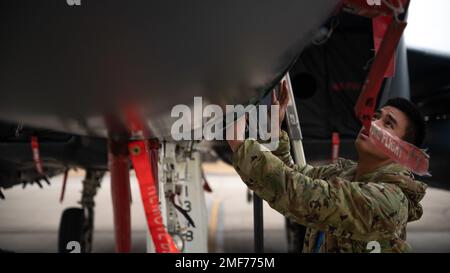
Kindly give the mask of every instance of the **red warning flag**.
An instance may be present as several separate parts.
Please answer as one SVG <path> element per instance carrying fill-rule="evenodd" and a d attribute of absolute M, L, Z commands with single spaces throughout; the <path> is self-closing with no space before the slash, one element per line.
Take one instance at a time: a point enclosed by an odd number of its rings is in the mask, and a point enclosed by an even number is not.
<path fill-rule="evenodd" d="M 388 156 L 395 161 L 411 170 L 413 172 L 419 175 L 430 175 L 428 171 L 429 165 L 429 157 L 424 151 L 413 145 L 391 134 L 385 130 L 381 128 L 372 122 L 370 132 L 370 140 L 380 149 Z"/>
<path fill-rule="evenodd" d="M 31 144 L 33 159 L 36 171 L 37 171 L 39 175 L 44 175 L 44 174 L 41 157 L 40 158 L 39 144 L 38 137 L 36 136 L 32 136 L 31 139 Z"/>
<path fill-rule="evenodd" d="M 179 253 L 179 252 L 172 238 L 166 229 L 163 223 L 163 219 L 160 211 L 158 193 L 155 183 L 156 183 L 148 153 L 146 142 L 145 140 L 140 140 L 136 141 L 133 141 L 128 144 L 131 160 L 136 173 L 137 178 L 139 182 L 141 195 L 148 225 L 157 253 Z"/>

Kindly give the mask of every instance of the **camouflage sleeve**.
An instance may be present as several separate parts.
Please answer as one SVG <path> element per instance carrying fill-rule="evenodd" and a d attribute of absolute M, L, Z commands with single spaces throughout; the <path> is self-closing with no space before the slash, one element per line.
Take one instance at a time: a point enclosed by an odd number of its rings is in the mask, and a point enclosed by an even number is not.
<path fill-rule="evenodd" d="M 248 187 L 269 203 L 272 208 L 306 226 L 324 231 L 331 231 L 334 235 L 361 240 L 391 237 L 400 223 L 405 223 L 407 219 L 407 211 L 406 198 L 398 188 L 389 184 L 377 183 L 351 183 L 340 178 L 334 178 L 329 181 L 314 179 L 303 174 L 295 167 L 291 169 L 256 141 L 247 139 L 233 155 L 233 165 Z"/>
<path fill-rule="evenodd" d="M 282 130 L 279 137 L 279 141 L 277 149 L 275 151 L 271 152 L 280 159 L 285 164 L 290 167 L 294 167 L 294 162 L 290 152 L 290 143 L 288 133 L 283 130 Z"/>
<path fill-rule="evenodd" d="M 287 132 L 282 130 L 280 135 L 278 149 L 272 152 L 276 156 L 287 166 L 293 169 L 295 165 L 290 152 L 290 141 Z M 296 166 L 297 171 L 312 178 L 320 178 L 327 173 L 327 170 L 335 167 L 335 164 L 331 164 L 322 166 L 317 166 L 313 167 L 312 165 L 305 164 L 307 165 L 300 167 L 301 166 Z"/>

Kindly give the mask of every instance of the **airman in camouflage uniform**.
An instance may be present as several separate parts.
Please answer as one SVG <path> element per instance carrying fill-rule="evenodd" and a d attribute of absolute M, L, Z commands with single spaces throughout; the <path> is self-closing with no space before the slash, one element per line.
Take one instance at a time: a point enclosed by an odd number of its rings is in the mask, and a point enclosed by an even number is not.
<path fill-rule="evenodd" d="M 287 132 L 281 131 L 279 145 L 276 151 L 271 152 L 255 139 L 238 140 L 227 140 L 233 152 L 233 166 L 247 186 L 263 199 L 267 201 L 271 207 L 287 217 L 307 227 L 303 248 L 303 252 L 369 252 L 378 245 L 380 252 L 407 252 L 412 250 L 406 241 L 406 223 L 419 219 L 424 211 L 419 203 L 424 196 L 427 187 L 424 183 L 417 181 L 409 170 L 391 160 L 371 142 L 367 133 L 363 127 L 354 143 L 358 152 L 358 162 L 342 159 L 333 164 L 317 167 L 295 165 L 290 154 L 290 144 Z M 388 100 L 385 106 L 376 112 L 372 121 L 387 131 L 415 145 L 420 146 L 425 134 L 425 126 L 419 112 L 409 101 L 399 98 Z M 282 83 L 279 102 L 273 91 L 272 103 L 280 105 L 280 125 L 284 118 L 288 100 L 286 83 Z M 235 123 L 236 131 L 245 125 L 245 118 Z"/>
<path fill-rule="evenodd" d="M 313 252 L 319 231 L 325 232 L 325 239 L 319 250 L 321 252 L 368 252 L 367 246 L 370 241 L 376 241 L 380 244 L 381 252 L 408 252 L 410 248 L 406 241 L 405 227 L 408 222 L 419 219 L 422 214 L 422 208 L 419 202 L 425 194 L 426 185 L 414 179 L 412 173 L 400 165 L 392 163 L 362 177 L 354 182 L 356 163 L 350 160 L 340 159 L 334 164 L 318 167 L 307 166 L 301 167 L 294 165 L 290 153 L 289 139 L 286 132 L 282 132 L 278 149 L 272 153 L 255 140 L 248 139 L 238 148 L 233 157 L 233 165 L 247 186 L 268 203 L 274 209 L 308 228 L 305 236 L 303 252 Z"/>

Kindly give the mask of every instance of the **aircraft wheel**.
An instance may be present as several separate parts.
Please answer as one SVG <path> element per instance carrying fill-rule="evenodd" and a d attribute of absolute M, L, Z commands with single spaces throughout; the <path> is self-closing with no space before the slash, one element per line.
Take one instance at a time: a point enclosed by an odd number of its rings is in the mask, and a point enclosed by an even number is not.
<path fill-rule="evenodd" d="M 58 248 L 58 252 L 62 253 L 77 252 L 84 252 L 85 248 L 84 245 L 83 232 L 83 228 L 85 221 L 84 210 L 81 208 L 69 208 L 63 211 L 60 223 L 59 231 Z"/>

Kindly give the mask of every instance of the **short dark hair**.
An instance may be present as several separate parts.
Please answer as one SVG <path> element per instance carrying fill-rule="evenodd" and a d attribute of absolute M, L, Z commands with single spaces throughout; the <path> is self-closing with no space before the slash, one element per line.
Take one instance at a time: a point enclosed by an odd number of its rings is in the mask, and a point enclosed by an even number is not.
<path fill-rule="evenodd" d="M 397 98 L 392 98 L 387 101 L 384 106 L 391 106 L 399 110 L 404 113 L 407 117 L 409 121 L 406 131 L 405 136 L 402 138 L 418 147 L 422 146 L 425 137 L 426 131 L 426 126 L 425 121 L 421 113 L 415 104 L 408 100 L 400 97 L 395 97 Z"/>

